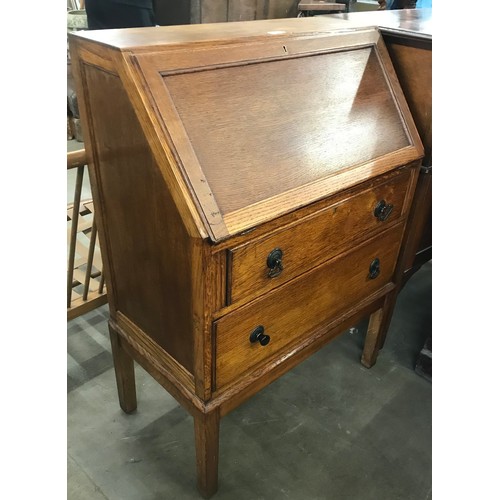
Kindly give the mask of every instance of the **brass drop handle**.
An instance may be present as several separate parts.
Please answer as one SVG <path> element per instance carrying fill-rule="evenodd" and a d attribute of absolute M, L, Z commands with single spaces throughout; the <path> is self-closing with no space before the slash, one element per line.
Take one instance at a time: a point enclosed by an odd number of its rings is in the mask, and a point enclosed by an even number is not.
<path fill-rule="evenodd" d="M 385 200 L 380 200 L 377 204 L 374 210 L 374 216 L 380 221 L 386 221 L 392 212 L 394 207 L 392 204 L 388 204 Z"/>
<path fill-rule="evenodd" d="M 264 328 L 261 324 L 254 329 L 250 336 L 250 342 L 252 343 L 259 342 L 261 346 L 266 346 L 270 341 L 270 336 L 265 334 L 264 332 Z"/>
<path fill-rule="evenodd" d="M 369 279 L 375 279 L 380 273 L 380 260 L 379 258 L 375 258 L 370 264 L 369 269 Z"/>
<path fill-rule="evenodd" d="M 269 269 L 268 274 L 267 274 L 269 278 L 274 278 L 280 275 L 283 270 L 283 262 L 282 264 L 283 253 L 280 248 L 276 248 L 270 252 L 267 258 L 267 266 Z"/>

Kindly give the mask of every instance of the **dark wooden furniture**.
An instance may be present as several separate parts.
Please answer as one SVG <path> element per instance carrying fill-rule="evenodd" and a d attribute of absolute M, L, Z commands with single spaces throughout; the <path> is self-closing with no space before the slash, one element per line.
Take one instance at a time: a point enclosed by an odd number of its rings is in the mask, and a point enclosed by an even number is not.
<path fill-rule="evenodd" d="M 380 28 L 393 63 L 396 72 L 424 146 L 425 153 L 417 187 L 416 196 L 411 215 L 411 232 L 408 236 L 405 253 L 405 282 L 424 263 L 431 259 L 432 255 L 432 9 L 395 10 L 399 15 L 397 25 L 386 22 Z"/>
<path fill-rule="evenodd" d="M 361 363 L 372 366 L 381 341 L 381 326 L 386 322 L 401 273 L 401 245 L 424 151 L 383 41 L 374 28 L 339 33 L 328 29 L 329 19 L 309 18 L 175 27 L 84 32 L 71 35 L 70 44 L 84 120 L 92 186 L 107 277 L 111 337 L 120 405 L 126 413 L 136 409 L 133 359 L 138 362 L 194 416 L 199 491 L 207 497 L 217 491 L 219 419 L 364 317 L 370 317 Z"/>

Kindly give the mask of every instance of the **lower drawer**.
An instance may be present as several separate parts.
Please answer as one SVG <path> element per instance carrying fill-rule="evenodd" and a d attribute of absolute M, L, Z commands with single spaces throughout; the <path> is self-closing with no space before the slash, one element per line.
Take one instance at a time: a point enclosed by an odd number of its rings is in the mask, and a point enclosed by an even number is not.
<path fill-rule="evenodd" d="M 327 324 L 344 311 L 351 308 L 359 301 L 374 293 L 391 281 L 399 251 L 402 236 L 403 224 L 399 225 L 367 241 L 363 244 L 327 262 L 218 320 L 214 323 L 215 331 L 215 382 L 217 390 L 237 380 L 241 375 L 258 367 L 280 354 L 290 345 L 313 333 L 319 327 Z"/>

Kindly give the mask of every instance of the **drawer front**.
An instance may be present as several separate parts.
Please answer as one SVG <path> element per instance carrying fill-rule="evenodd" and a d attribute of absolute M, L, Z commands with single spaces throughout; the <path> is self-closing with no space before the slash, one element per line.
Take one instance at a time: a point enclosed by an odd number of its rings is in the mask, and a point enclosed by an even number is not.
<path fill-rule="evenodd" d="M 230 257 L 228 281 L 228 304 L 266 292 L 328 260 L 351 246 L 350 242 L 367 232 L 378 229 L 383 230 L 392 222 L 398 219 L 402 214 L 410 178 L 410 172 L 406 169 L 389 181 L 340 201 L 301 221 L 262 239 L 245 244 L 230 251 Z"/>
<path fill-rule="evenodd" d="M 228 384 L 237 380 L 239 376 L 265 362 L 271 361 L 273 356 L 283 352 L 287 345 L 294 343 L 313 333 L 320 326 L 325 326 L 341 312 L 354 307 L 356 303 L 372 294 L 391 281 L 400 246 L 403 224 L 398 225 L 369 240 L 362 245 L 329 261 L 287 284 L 240 308 L 215 322 L 216 346 L 215 379 L 217 390 Z M 254 332 L 254 342 L 249 341 Z"/>

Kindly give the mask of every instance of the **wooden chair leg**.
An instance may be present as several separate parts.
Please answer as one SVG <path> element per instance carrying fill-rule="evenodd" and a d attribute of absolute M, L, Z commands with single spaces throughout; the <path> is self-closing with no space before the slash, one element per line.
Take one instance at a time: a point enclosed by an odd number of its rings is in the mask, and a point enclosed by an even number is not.
<path fill-rule="evenodd" d="M 120 406 L 125 413 L 130 413 L 136 410 L 137 404 L 134 367 L 134 362 L 132 358 L 124 349 L 121 343 L 121 339 L 117 332 L 109 324 L 109 332 L 111 343 L 113 359 L 119 399 Z"/>
<path fill-rule="evenodd" d="M 195 444 L 196 450 L 197 474 L 197 485 L 200 492 L 204 498 L 208 498 L 217 492 L 218 484 L 218 468 L 219 446 L 219 436 L 220 418 L 219 409 L 207 414 L 199 413 L 194 415 Z"/>

